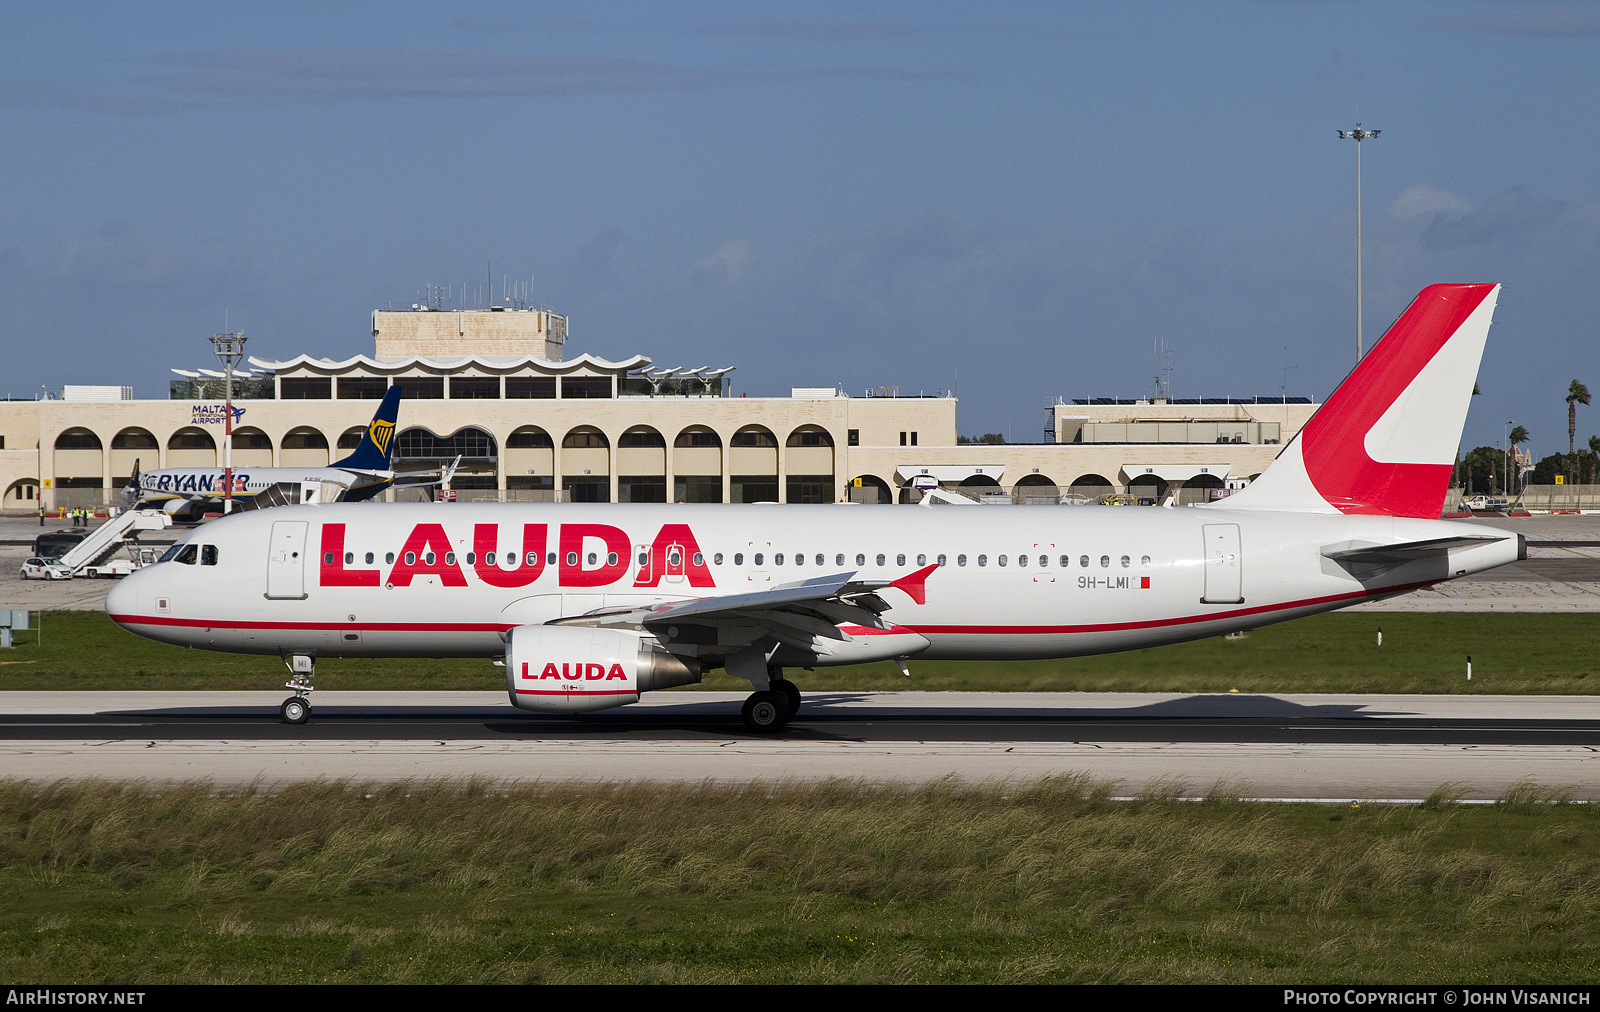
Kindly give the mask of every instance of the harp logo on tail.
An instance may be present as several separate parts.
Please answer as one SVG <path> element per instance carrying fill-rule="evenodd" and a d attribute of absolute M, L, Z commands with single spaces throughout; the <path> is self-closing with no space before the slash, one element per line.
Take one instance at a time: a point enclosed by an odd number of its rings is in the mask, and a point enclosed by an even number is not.
<path fill-rule="evenodd" d="M 378 419 L 374 419 L 369 426 L 369 437 L 381 453 L 387 454 L 389 445 L 395 430 L 395 422 Z"/>

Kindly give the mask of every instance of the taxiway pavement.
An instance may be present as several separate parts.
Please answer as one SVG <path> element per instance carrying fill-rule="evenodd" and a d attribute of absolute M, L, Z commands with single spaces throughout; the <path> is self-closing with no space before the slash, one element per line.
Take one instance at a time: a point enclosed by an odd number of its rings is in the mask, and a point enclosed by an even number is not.
<path fill-rule="evenodd" d="M 512 781 L 719 781 L 843 778 L 923 782 L 950 777 L 995 782 L 1076 773 L 1116 782 L 1129 794 L 1157 785 L 1203 795 L 1219 783 L 1244 796 L 1330 800 L 1423 798 L 1445 784 L 1469 798 L 1495 798 L 1520 781 L 1600 798 L 1600 697 L 1517 696 L 1189 695 L 1145 693 L 820 693 L 809 695 L 798 717 L 777 736 L 750 736 L 739 722 L 739 693 L 662 692 L 624 709 L 571 717 L 522 713 L 498 693 L 456 692 L 379 693 L 319 692 L 310 724 L 292 727 L 277 722 L 278 693 L 236 692 L 111 693 L 11 692 L 0 698 L 0 766 L 9 776 L 43 780 L 90 777 L 276 784 L 321 777 L 366 781 L 469 776 Z"/>

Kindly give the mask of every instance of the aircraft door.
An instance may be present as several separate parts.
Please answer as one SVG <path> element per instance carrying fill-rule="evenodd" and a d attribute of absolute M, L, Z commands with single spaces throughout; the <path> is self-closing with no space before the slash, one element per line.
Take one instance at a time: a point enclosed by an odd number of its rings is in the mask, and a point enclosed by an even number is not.
<path fill-rule="evenodd" d="M 685 559 L 686 552 L 683 546 L 673 542 L 667 546 L 665 553 L 664 582 L 668 584 L 681 584 L 686 580 Z"/>
<path fill-rule="evenodd" d="M 305 548 L 308 526 L 307 521 L 279 521 L 273 523 L 267 563 L 267 588 L 265 596 L 269 599 L 285 599 L 302 600 L 307 597 L 304 581 Z"/>
<path fill-rule="evenodd" d="M 1242 558 L 1240 548 L 1240 533 L 1238 524 L 1212 524 L 1203 526 L 1205 550 L 1204 589 L 1202 603 L 1242 603 Z"/>

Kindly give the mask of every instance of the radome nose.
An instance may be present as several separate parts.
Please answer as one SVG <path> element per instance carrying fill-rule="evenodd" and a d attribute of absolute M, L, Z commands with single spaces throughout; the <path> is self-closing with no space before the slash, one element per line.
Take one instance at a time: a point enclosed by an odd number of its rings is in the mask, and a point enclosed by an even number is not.
<path fill-rule="evenodd" d="M 118 580 L 106 595 L 105 606 L 107 613 L 116 621 L 119 616 L 134 615 L 135 611 L 136 592 L 133 586 L 143 574 L 136 572 Z"/>

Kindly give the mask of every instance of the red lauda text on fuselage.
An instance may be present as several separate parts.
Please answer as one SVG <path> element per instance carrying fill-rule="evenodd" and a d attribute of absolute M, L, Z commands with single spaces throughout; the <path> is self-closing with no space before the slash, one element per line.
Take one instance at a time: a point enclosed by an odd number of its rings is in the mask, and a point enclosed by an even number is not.
<path fill-rule="evenodd" d="M 352 552 L 347 563 L 345 523 L 322 524 L 320 558 L 320 585 L 324 587 L 409 587 L 418 576 L 435 576 L 442 587 L 469 587 L 469 571 L 479 583 L 498 588 L 521 588 L 535 583 L 546 571 L 550 524 L 521 524 L 520 550 L 504 550 L 500 524 L 473 524 L 470 559 L 459 555 L 443 523 L 416 524 L 397 553 L 385 579 L 380 568 L 357 568 Z M 611 525 L 578 523 L 558 525 L 555 569 L 558 587 L 592 588 L 615 585 L 629 574 L 633 542 L 626 531 Z M 669 524 L 661 526 L 631 586 L 637 588 L 657 588 L 663 579 L 682 580 L 695 588 L 715 588 L 715 583 L 689 525 Z"/>

